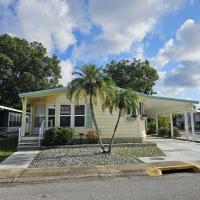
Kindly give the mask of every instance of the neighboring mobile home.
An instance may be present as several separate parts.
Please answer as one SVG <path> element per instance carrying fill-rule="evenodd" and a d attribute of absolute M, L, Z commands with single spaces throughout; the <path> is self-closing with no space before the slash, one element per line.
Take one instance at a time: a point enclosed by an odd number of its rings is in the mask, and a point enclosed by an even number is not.
<path fill-rule="evenodd" d="M 93 128 L 93 124 L 89 105 L 81 100 L 78 106 L 74 101 L 70 102 L 66 95 L 67 89 L 63 87 L 64 88 L 58 88 L 19 94 L 23 103 L 23 107 L 22 128 L 20 134 L 20 138 L 24 139 L 25 133 L 25 114 L 28 106 L 30 109 L 30 126 L 29 135 L 34 135 L 40 139 L 43 137 L 44 131 L 52 127 L 70 127 L 75 129 L 76 135 L 79 138 L 79 133 L 83 133 L 85 135 L 87 131 Z M 170 98 L 138 94 L 140 98 L 139 111 L 128 114 L 124 113 L 120 120 L 119 126 L 116 135 L 116 141 L 125 142 L 144 142 L 146 139 L 146 116 L 155 116 L 157 120 L 159 114 L 171 115 L 171 135 L 173 138 L 173 123 L 172 114 L 177 113 L 189 113 L 193 117 L 194 108 L 194 104 L 198 104 L 198 101 Z M 102 137 L 106 140 L 110 139 L 117 119 L 118 111 L 114 111 L 111 115 L 108 110 L 102 112 L 101 104 L 98 100 L 96 105 L 94 105 L 95 113 L 99 127 L 101 131 Z M 186 131 L 190 131 L 188 129 L 186 123 Z M 158 132 L 158 125 L 156 130 Z"/>
<path fill-rule="evenodd" d="M 22 111 L 20 110 L 15 109 L 3 106 L 0 105 L 0 133 L 9 133 L 18 131 L 18 130 L 21 126 L 22 115 Z M 26 131 L 28 131 L 29 127 L 28 128 L 29 122 L 29 114 L 27 114 L 26 117 Z"/>
<path fill-rule="evenodd" d="M 184 116 L 183 114 L 179 114 L 175 116 L 175 121 L 174 119 L 175 123 L 174 122 L 175 126 L 177 126 L 180 130 L 184 130 L 185 126 L 184 128 Z M 194 115 L 194 125 L 195 131 L 200 131 L 200 112 L 195 112 Z M 188 119 L 189 127 L 191 127 L 191 123 L 189 122 L 191 122 L 190 115 L 188 115 Z"/>

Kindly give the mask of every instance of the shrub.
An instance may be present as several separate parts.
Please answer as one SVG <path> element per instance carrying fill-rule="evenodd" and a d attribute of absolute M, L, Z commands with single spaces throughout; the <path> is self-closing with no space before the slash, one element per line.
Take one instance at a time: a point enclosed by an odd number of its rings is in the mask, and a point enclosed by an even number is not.
<path fill-rule="evenodd" d="M 93 130 L 88 130 L 86 135 L 87 143 L 92 144 L 98 143 L 98 137 L 95 130 L 91 129 Z"/>
<path fill-rule="evenodd" d="M 165 136 L 169 137 L 170 130 L 168 129 L 170 128 L 165 127 L 161 127 L 158 132 L 158 135 L 162 137 L 166 137 Z"/>
<path fill-rule="evenodd" d="M 46 146 L 52 146 L 61 145 L 70 144 L 73 140 L 74 133 L 74 129 L 69 128 L 55 127 L 50 129 L 46 131 L 45 132 L 43 141 L 43 145 Z"/>
<path fill-rule="evenodd" d="M 179 129 L 176 127 L 173 128 L 174 132 L 174 137 L 181 137 L 181 133 Z"/>
<path fill-rule="evenodd" d="M 158 119 L 158 123 L 159 127 L 164 127 L 169 128 L 170 126 L 170 116 L 159 116 Z"/>
<path fill-rule="evenodd" d="M 162 137 L 171 137 L 171 130 L 169 128 L 163 127 L 159 129 L 159 131 L 158 135 Z M 176 127 L 173 128 L 174 132 L 174 137 L 180 137 L 181 135 L 181 134 L 180 130 Z"/>
<path fill-rule="evenodd" d="M 152 122 L 148 122 L 147 127 L 147 134 L 149 135 L 156 134 L 156 126 L 155 121 L 150 121 Z"/>

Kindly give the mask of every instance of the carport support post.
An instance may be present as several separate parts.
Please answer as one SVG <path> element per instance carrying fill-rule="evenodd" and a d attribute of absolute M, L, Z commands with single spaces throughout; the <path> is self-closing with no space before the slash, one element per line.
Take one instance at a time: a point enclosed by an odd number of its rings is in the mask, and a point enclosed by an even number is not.
<path fill-rule="evenodd" d="M 191 125 L 193 140 L 195 137 L 195 133 L 194 126 L 194 122 L 193 111 L 190 112 L 191 116 Z"/>
<path fill-rule="evenodd" d="M 21 132 L 22 136 L 25 136 L 26 128 L 26 114 L 27 100 L 26 98 L 22 98 L 22 103 L 23 107 L 22 112 L 22 123 Z"/>
<path fill-rule="evenodd" d="M 174 138 L 174 134 L 173 125 L 173 116 L 171 111 L 170 114 L 170 119 L 171 133 L 171 138 Z"/>
<path fill-rule="evenodd" d="M 188 113 L 186 110 L 184 113 L 184 121 L 185 131 L 186 139 L 189 139 L 189 134 L 188 121 Z"/>
<path fill-rule="evenodd" d="M 156 112 L 156 133 L 158 136 L 158 128 L 159 130 L 158 123 L 158 114 Z"/>

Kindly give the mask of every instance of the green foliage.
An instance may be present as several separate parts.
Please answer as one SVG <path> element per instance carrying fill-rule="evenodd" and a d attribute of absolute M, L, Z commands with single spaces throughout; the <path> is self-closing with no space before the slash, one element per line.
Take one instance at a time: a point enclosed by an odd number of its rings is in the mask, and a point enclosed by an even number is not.
<path fill-rule="evenodd" d="M 0 142 L 0 162 L 2 161 L 16 151 L 16 149 L 18 142 L 18 138 L 16 137 L 10 137 L 12 138 L 1 139 Z"/>
<path fill-rule="evenodd" d="M 156 134 L 156 125 L 155 120 L 150 120 L 152 121 L 148 121 L 147 126 L 147 134 L 149 135 Z"/>
<path fill-rule="evenodd" d="M 126 113 L 130 110 L 136 110 L 138 106 L 137 106 L 139 99 L 138 95 L 131 89 L 122 89 L 116 88 L 115 91 L 115 97 L 112 102 L 109 106 L 111 111 L 111 113 L 113 109 L 117 109 L 125 112 Z"/>
<path fill-rule="evenodd" d="M 169 128 L 170 126 L 170 116 L 159 116 L 158 119 L 158 123 L 159 127 L 165 127 Z"/>
<path fill-rule="evenodd" d="M 159 130 L 159 131 L 158 135 L 162 137 L 171 137 L 171 129 L 167 127 L 161 127 Z M 173 127 L 174 135 L 174 137 L 180 137 L 181 136 L 181 132 L 180 131 L 177 127 Z"/>
<path fill-rule="evenodd" d="M 73 140 L 74 133 L 74 129 L 69 128 L 55 127 L 45 131 L 43 142 L 43 145 L 46 146 L 51 146 L 62 145 L 71 144 L 71 143 Z"/>
<path fill-rule="evenodd" d="M 176 127 L 173 128 L 174 133 L 174 137 L 181 137 L 181 133 L 179 129 Z"/>
<path fill-rule="evenodd" d="M 103 108 L 105 108 L 104 105 L 109 102 L 112 102 L 114 94 L 114 92 L 113 88 L 114 84 L 113 80 L 109 77 L 103 72 L 102 68 L 97 68 L 97 66 L 95 65 L 82 65 L 78 70 L 73 72 L 73 73 L 76 77 L 75 79 L 71 81 L 68 85 L 68 96 L 71 100 L 74 97 L 75 100 L 78 104 L 80 99 L 83 100 L 88 101 L 89 97 L 92 97 L 92 101 L 95 103 L 97 102 L 97 98 L 100 98 L 102 105 L 103 103 Z"/>
<path fill-rule="evenodd" d="M 170 135 L 169 136 L 170 131 L 169 128 L 165 127 L 161 127 L 160 129 L 159 127 L 158 135 L 162 137 L 169 137 Z"/>
<path fill-rule="evenodd" d="M 161 128 L 168 128 L 169 130 L 170 126 L 170 117 L 168 116 L 158 116 L 158 126 Z M 148 129 L 147 132 L 149 135 L 154 134 L 156 134 L 156 123 L 155 119 L 148 119 L 147 128 Z"/>
<path fill-rule="evenodd" d="M 8 106 L 16 107 L 21 108 L 21 103 L 18 94 L 23 92 L 27 92 L 45 89 L 48 89 L 54 87 L 58 87 L 58 81 L 60 77 L 60 70 L 59 62 L 60 62 L 56 56 L 49 57 L 46 50 L 41 43 L 35 42 L 30 43 L 24 39 L 21 39 L 16 37 L 12 37 L 6 34 L 0 36 L 0 91 L 4 91 L 0 93 L 0 104 Z"/>
<path fill-rule="evenodd" d="M 86 136 L 87 143 L 91 144 L 95 144 L 98 143 L 98 137 L 95 130 L 91 129 L 92 130 L 88 130 Z"/>
<path fill-rule="evenodd" d="M 106 73 L 114 80 L 117 85 L 118 86 L 122 88 L 130 88 L 134 90 L 135 91 L 140 92 L 146 94 L 154 94 L 153 87 L 155 85 L 155 81 L 159 79 L 159 77 L 156 69 L 150 66 L 150 64 L 147 60 L 143 61 L 134 59 L 133 61 L 126 60 L 122 60 L 118 62 L 114 61 L 106 65 L 105 72 Z"/>

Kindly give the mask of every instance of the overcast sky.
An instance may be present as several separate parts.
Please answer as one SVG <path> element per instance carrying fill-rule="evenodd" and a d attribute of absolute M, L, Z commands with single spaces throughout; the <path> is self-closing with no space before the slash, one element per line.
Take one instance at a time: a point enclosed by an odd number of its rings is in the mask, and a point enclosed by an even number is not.
<path fill-rule="evenodd" d="M 26 38 L 29 41 L 39 41 L 47 48 L 49 56 L 54 53 L 61 59 L 62 73 L 63 78 L 59 81 L 65 85 L 72 79 L 72 73 L 74 66 L 80 65 L 84 63 L 94 63 L 100 66 L 104 65 L 113 59 L 117 60 L 138 58 L 150 60 L 151 64 L 159 71 L 160 79 L 156 85 L 155 89 L 158 93 L 158 95 L 191 99 L 200 99 L 200 0 L 93 0 L 0 0 L 0 34 L 6 33 Z"/>

